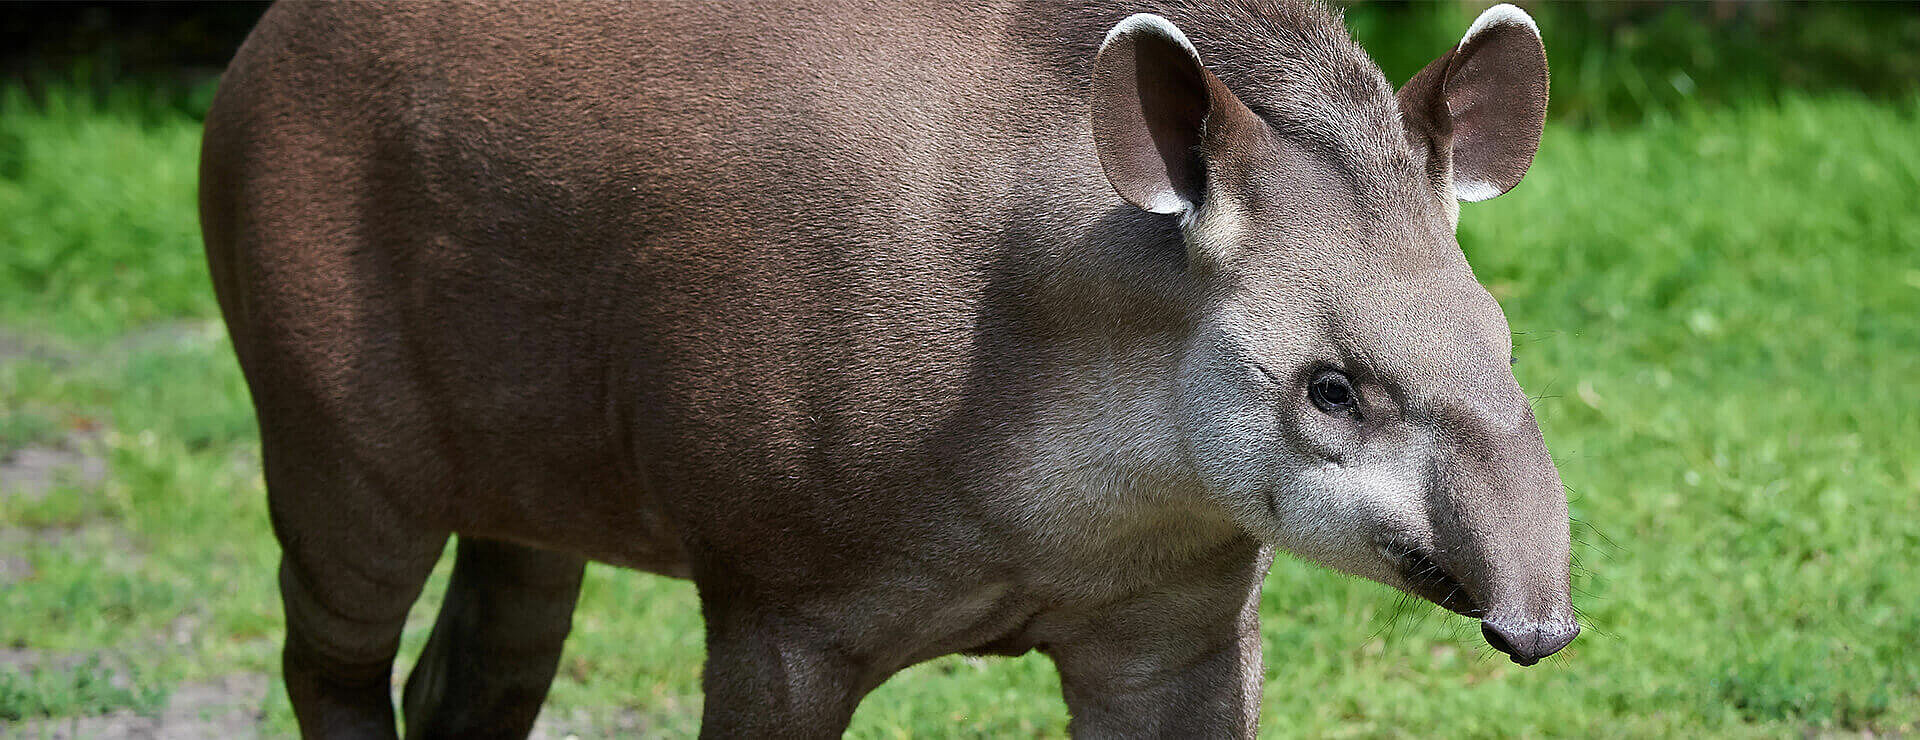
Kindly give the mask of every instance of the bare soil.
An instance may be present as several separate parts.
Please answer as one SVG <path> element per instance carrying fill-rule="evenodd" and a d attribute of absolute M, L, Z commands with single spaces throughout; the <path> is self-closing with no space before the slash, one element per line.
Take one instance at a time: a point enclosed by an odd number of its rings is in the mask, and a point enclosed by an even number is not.
<path fill-rule="evenodd" d="M 154 716 L 126 710 L 95 716 L 29 720 L 10 727 L 0 727 L 0 737 L 25 738 L 108 740 L 200 740 L 210 738 L 261 738 L 262 707 L 270 684 L 265 674 L 236 674 L 208 682 L 184 684 L 173 689 L 165 709 Z"/>

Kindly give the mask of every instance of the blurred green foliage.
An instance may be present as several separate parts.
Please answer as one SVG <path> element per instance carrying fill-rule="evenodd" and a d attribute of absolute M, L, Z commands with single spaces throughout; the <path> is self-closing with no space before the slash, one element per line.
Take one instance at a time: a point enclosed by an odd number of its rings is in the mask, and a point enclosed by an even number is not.
<path fill-rule="evenodd" d="M 1521 3 L 1537 19 L 1547 49 L 1552 75 L 1550 116 L 1575 124 L 1621 124 L 1698 109 L 1742 102 L 1773 102 L 1793 93 L 1854 94 L 1886 101 L 1920 88 L 1920 5 L 1905 3 L 1814 3 L 1761 1 L 1698 3 Z M 1434 2 L 1430 3 L 1357 3 L 1345 6 L 1348 25 L 1396 86 L 1454 44 L 1486 2 Z"/>
<path fill-rule="evenodd" d="M 173 315 L 211 316 L 216 311 L 203 261 L 166 257 L 197 252 L 199 239 L 197 211 L 177 205 L 191 202 L 197 177 L 199 129 L 165 94 L 151 95 L 135 83 L 123 82 L 100 91 L 67 84 L 44 87 L 34 94 L 13 86 L 0 88 L 0 250 L 0 293 L 12 299 L 0 304 L 0 320 L 48 326 L 66 332 L 116 332 Z"/>
<path fill-rule="evenodd" d="M 1575 124 L 1627 125 L 1654 116 L 1745 101 L 1773 101 L 1788 93 L 1848 93 L 1886 101 L 1920 88 L 1920 3 L 1823 3 L 1771 0 L 1719 2 L 1521 3 L 1540 23 L 1553 72 L 1551 116 Z M 210 80 L 267 3 L 251 2 L 189 2 L 158 4 L 94 2 L 23 4 L 0 16 L 0 73 L 17 80 L 73 85 L 104 91 L 131 80 L 150 95 L 150 103 L 198 114 L 210 98 Z M 1338 2 L 1351 29 L 1396 86 L 1455 43 L 1476 14 L 1490 1 L 1397 2 Z"/>

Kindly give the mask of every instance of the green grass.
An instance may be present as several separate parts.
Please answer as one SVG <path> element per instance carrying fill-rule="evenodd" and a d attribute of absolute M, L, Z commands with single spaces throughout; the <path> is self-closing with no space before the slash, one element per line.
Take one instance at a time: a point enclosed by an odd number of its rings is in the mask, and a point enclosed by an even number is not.
<path fill-rule="evenodd" d="M 129 687 L 114 684 L 112 671 L 103 665 L 100 657 L 95 654 L 70 667 L 37 667 L 34 671 L 0 673 L 0 720 L 17 721 L 29 717 L 80 715 L 101 713 L 127 707 L 149 711 L 158 706 L 165 695 L 165 690 L 153 686 Z"/>
<path fill-rule="evenodd" d="M 6 249 L 0 268 L 0 321 L 94 337 L 129 330 L 154 321 L 181 316 L 210 317 L 217 314 L 203 260 L 198 255 L 198 225 L 192 196 L 197 175 L 198 126 L 177 112 L 141 105 L 137 86 L 115 87 L 102 99 L 56 86 L 36 105 L 20 87 L 0 87 L 0 246 Z"/>
<path fill-rule="evenodd" d="M 1460 241 L 1518 331 L 1519 366 L 1574 499 L 1578 597 L 1590 629 L 1569 651 L 1531 670 L 1492 656 L 1469 622 L 1405 602 L 1389 590 L 1284 559 L 1273 568 L 1263 606 L 1268 675 L 1263 725 L 1269 735 L 1763 735 L 1920 729 L 1920 413 L 1920 100 L 1888 105 L 1789 96 L 1778 105 L 1652 117 L 1641 126 L 1615 130 L 1550 129 L 1531 176 L 1510 196 L 1464 209 Z M 0 90 L 0 451 L 68 445 L 104 456 L 112 473 L 99 485 L 63 482 L 38 498 L 0 494 L 0 555 L 23 558 L 33 576 L 0 586 L 0 648 L 42 656 L 37 670 L 0 663 L 0 720 L 158 707 L 173 687 L 230 673 L 274 671 L 280 631 L 274 565 L 245 390 L 217 324 L 193 224 L 194 121 L 185 116 L 56 90 L 44 103 Z M 594 566 L 547 712 L 564 717 L 576 711 L 670 736 L 697 728 L 700 623 L 688 584 Z M 856 737 L 1059 735 L 1066 720 L 1050 665 L 1033 656 L 1010 660 L 942 660 L 904 672 L 861 705 Z M 439 574 L 408 631 L 403 665 L 422 643 L 445 573 Z M 269 732 L 291 732 L 290 711 L 277 688 L 266 704 Z"/>

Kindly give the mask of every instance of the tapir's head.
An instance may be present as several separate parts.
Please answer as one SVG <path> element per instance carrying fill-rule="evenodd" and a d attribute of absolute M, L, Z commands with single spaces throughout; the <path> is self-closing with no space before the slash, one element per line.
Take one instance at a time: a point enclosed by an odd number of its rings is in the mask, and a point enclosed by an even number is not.
<path fill-rule="evenodd" d="M 1532 18 L 1504 4 L 1481 15 L 1461 40 L 1394 95 L 1378 71 L 1346 38 L 1315 39 L 1312 32 L 1270 43 L 1267 53 L 1293 57 L 1263 64 L 1246 45 L 1193 43 L 1172 21 L 1151 14 L 1129 17 L 1110 32 L 1094 64 L 1092 124 L 1102 165 L 1117 192 L 1136 207 L 1179 217 L 1192 270 L 1206 285 L 1180 369 L 1182 425 L 1205 486 L 1250 531 L 1299 555 L 1406 590 L 1481 621 L 1490 644 L 1529 665 L 1567 645 L 1578 631 L 1569 602 L 1569 520 L 1563 489 L 1524 393 L 1511 373 L 1511 332 L 1501 309 L 1476 280 L 1453 237 L 1459 202 L 1489 199 L 1515 187 L 1531 163 L 1545 120 L 1547 73 L 1544 51 Z M 1196 48 L 1218 50 L 1226 63 L 1211 71 Z"/>

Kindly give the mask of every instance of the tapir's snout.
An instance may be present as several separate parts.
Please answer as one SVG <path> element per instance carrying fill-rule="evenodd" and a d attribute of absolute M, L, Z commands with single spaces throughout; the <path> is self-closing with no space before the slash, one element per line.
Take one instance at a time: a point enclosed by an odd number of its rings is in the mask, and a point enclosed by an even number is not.
<path fill-rule="evenodd" d="M 1431 509 L 1436 560 L 1456 575 L 1477 609 L 1462 613 L 1482 619 L 1482 632 L 1489 645 L 1523 666 L 1531 666 L 1568 646 L 1580 632 L 1570 600 L 1570 519 L 1561 481 L 1517 384 L 1484 392 L 1483 397 L 1506 398 L 1508 407 L 1518 409 L 1509 415 L 1460 412 L 1436 415 L 1452 444 L 1448 445 Z"/>
<path fill-rule="evenodd" d="M 1510 656 L 1514 663 L 1524 666 L 1530 666 L 1566 647 L 1580 632 L 1579 624 L 1570 619 L 1540 621 L 1521 619 L 1490 619 L 1482 620 L 1482 634 L 1492 647 Z"/>
<path fill-rule="evenodd" d="M 1483 577 L 1469 576 L 1482 586 L 1475 588 L 1458 579 L 1428 551 L 1414 546 L 1403 549 L 1382 548 L 1387 552 L 1397 555 L 1406 590 L 1462 615 L 1481 619 L 1483 634 L 1490 646 L 1511 657 L 1514 662 L 1523 666 L 1531 666 L 1566 647 L 1578 636 L 1580 628 L 1574 619 L 1563 615 L 1572 611 L 1562 572 L 1547 567 L 1535 571 L 1546 579 L 1511 578 L 1488 581 Z M 1519 585 L 1530 581 L 1546 588 L 1531 599 Z M 1464 568 L 1456 572 L 1478 574 L 1486 571 L 1473 568 Z M 1476 593 L 1489 598 L 1485 601 L 1475 598 Z M 1545 616 L 1527 616 L 1528 612 Z"/>

